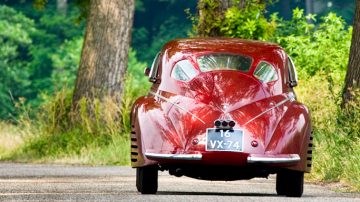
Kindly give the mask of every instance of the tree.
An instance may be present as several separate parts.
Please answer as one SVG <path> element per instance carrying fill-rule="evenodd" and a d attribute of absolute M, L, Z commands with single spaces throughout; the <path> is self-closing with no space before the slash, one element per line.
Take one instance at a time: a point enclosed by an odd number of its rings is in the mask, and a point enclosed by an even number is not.
<path fill-rule="evenodd" d="M 219 22 L 224 18 L 225 14 L 226 11 L 230 8 L 234 6 L 238 6 L 242 8 L 244 7 L 245 1 L 246 0 L 242 0 L 237 3 L 233 0 L 199 0 L 198 5 L 199 14 L 198 33 L 199 36 L 222 36 L 223 34 L 221 33 L 220 26 L 217 25 L 218 22 L 214 24 L 214 21 L 219 21 Z"/>
<path fill-rule="evenodd" d="M 198 5 L 199 15 L 197 19 L 195 19 L 196 25 L 193 27 L 199 36 L 208 36 L 213 37 L 220 36 L 233 37 L 247 39 L 254 39 L 265 40 L 270 38 L 273 34 L 275 29 L 275 25 L 267 20 L 264 15 L 266 3 L 271 3 L 271 0 L 266 1 L 264 0 L 199 0 Z"/>
<path fill-rule="evenodd" d="M 360 0 L 356 0 L 355 16 L 354 20 L 353 31 L 350 53 L 348 65 L 345 81 L 345 84 L 343 96 L 343 101 L 342 105 L 345 106 L 349 101 L 353 99 L 352 92 L 353 89 L 360 88 Z"/>
<path fill-rule="evenodd" d="M 110 0 L 106 1 L 98 0 L 90 0 L 87 21 L 86 31 L 80 63 L 77 76 L 76 84 L 73 97 L 73 106 L 76 107 L 78 101 L 83 97 L 89 98 L 90 100 L 96 97 L 101 99 L 105 96 L 117 96 L 120 101 L 120 96 L 123 90 L 123 82 L 126 71 L 128 59 L 128 51 L 131 38 L 131 30 L 133 21 L 134 7 L 134 0 Z"/>
<path fill-rule="evenodd" d="M 66 15 L 67 9 L 67 0 L 57 0 L 57 10 L 58 12 Z"/>
<path fill-rule="evenodd" d="M 37 32 L 34 21 L 28 18 L 21 13 L 12 8 L 5 6 L 0 6 L 0 61 L 0 118 L 13 118 L 15 112 L 14 103 L 21 97 L 27 97 L 31 92 L 30 86 L 31 82 L 29 78 L 31 76 L 31 72 L 28 67 L 28 62 L 25 58 L 32 46 L 31 33 Z"/>

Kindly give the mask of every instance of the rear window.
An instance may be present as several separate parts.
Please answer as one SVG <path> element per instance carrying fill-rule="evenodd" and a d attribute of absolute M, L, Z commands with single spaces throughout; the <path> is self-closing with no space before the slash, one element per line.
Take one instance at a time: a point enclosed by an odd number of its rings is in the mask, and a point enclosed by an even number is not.
<path fill-rule="evenodd" d="M 270 64 L 264 61 L 261 61 L 257 66 L 254 72 L 254 76 L 260 80 L 261 82 L 265 83 L 277 80 L 278 78 L 277 72 L 276 71 L 274 67 Z"/>
<path fill-rule="evenodd" d="M 220 53 L 216 54 L 210 54 L 201 56 L 197 58 L 197 62 L 201 71 L 206 72 L 216 70 L 236 70 L 244 72 L 248 72 L 251 66 L 252 60 L 252 58 L 247 56 L 230 54 Z"/>
<path fill-rule="evenodd" d="M 178 62 L 177 62 L 173 69 L 171 76 L 175 79 L 177 80 L 186 82 L 192 80 L 198 73 L 193 66 L 189 60 L 182 60 Z"/>

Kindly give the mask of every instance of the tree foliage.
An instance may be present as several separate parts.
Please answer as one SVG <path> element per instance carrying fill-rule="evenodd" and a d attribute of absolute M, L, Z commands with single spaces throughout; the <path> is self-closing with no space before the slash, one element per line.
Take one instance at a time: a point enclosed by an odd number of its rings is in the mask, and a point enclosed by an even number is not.
<path fill-rule="evenodd" d="M 30 60 L 28 53 L 30 51 L 32 43 L 31 35 L 37 31 L 34 24 L 34 21 L 28 18 L 27 17 L 11 8 L 4 6 L 0 6 L 0 60 L 0 105 L 3 109 L 0 112 L 0 117 L 10 117 L 12 112 L 14 114 L 14 99 L 22 96 L 25 97 L 31 93 L 29 88 L 31 84 L 30 80 L 31 72 L 28 67 L 27 61 Z"/>
<path fill-rule="evenodd" d="M 303 10 L 299 9 L 295 9 L 293 12 L 293 18 L 288 21 L 278 19 L 276 15 L 272 16 L 273 21 L 276 22 L 277 28 L 273 41 L 278 43 L 287 50 L 294 60 L 297 67 L 300 72 L 300 76 L 307 77 L 312 76 L 320 72 L 325 73 L 340 82 L 346 69 L 347 57 L 349 50 L 351 38 L 352 28 L 347 26 L 344 20 L 340 17 L 333 13 L 323 16 L 316 26 L 307 22 L 308 18 L 317 21 L 316 16 L 312 15 L 305 16 Z"/>
<path fill-rule="evenodd" d="M 132 43 L 131 45 L 138 54 L 137 57 L 150 65 L 156 54 L 166 42 L 175 38 L 185 38 L 191 30 L 191 22 L 184 11 L 186 9 L 193 13 L 195 10 L 197 0 L 176 1 L 172 0 L 155 0 L 151 1 L 141 0 L 136 0 L 136 7 L 132 37 Z"/>
<path fill-rule="evenodd" d="M 59 79 L 71 78 L 72 71 L 67 72 L 59 71 L 61 68 L 68 70 L 72 69 L 78 65 L 78 60 L 74 57 L 75 52 L 81 50 L 76 46 L 80 45 L 79 41 L 83 34 L 84 23 L 76 24 L 75 20 L 78 15 L 79 11 L 73 8 L 69 10 L 68 16 L 60 15 L 52 11 L 56 10 L 55 5 L 50 3 L 47 7 L 42 10 L 34 12 L 34 9 L 30 3 L 25 2 L 20 9 L 15 6 L 16 9 L 4 5 L 0 7 L 0 40 L 2 45 L 0 47 L 0 81 L 0 103 L 3 107 L 0 111 L 0 118 L 8 119 L 12 117 L 16 117 L 17 111 L 15 106 L 20 97 L 26 104 L 30 104 L 35 108 L 42 103 L 41 93 L 52 93 L 55 88 L 61 88 L 64 83 L 59 82 Z M 62 62 L 66 67 L 60 65 Z M 17 11 L 22 10 L 23 12 Z"/>
<path fill-rule="evenodd" d="M 254 39 L 267 40 L 272 36 L 275 29 L 275 24 L 272 22 L 266 19 L 265 14 L 266 8 L 266 1 L 254 0 L 247 1 L 239 0 L 229 0 L 225 1 L 221 0 L 202 0 L 198 2 L 199 16 L 192 17 L 195 26 L 193 28 L 195 33 L 196 33 L 200 36 L 220 36 L 233 37 L 247 39 Z M 269 0 L 267 3 L 272 3 Z"/>

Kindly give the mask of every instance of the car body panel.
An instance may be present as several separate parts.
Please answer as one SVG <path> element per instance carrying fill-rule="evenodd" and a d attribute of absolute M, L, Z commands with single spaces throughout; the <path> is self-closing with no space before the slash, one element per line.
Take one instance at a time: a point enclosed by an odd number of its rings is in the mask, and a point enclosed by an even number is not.
<path fill-rule="evenodd" d="M 131 114 L 132 131 L 131 138 L 132 142 L 131 151 L 132 167 L 139 167 L 157 164 L 162 166 L 173 165 L 205 165 L 245 167 L 251 165 L 262 167 L 283 168 L 309 172 L 311 167 L 311 148 L 312 144 L 310 115 L 306 107 L 297 101 L 293 89 L 289 86 L 288 71 L 286 67 L 288 57 L 281 47 L 269 43 L 236 39 L 218 38 L 200 38 L 175 40 L 166 44 L 160 53 L 160 61 L 157 77 L 148 95 L 138 98 L 134 104 Z M 233 120 L 236 124 L 233 129 L 243 130 L 242 152 L 214 151 L 206 151 L 206 132 L 208 128 L 214 128 L 214 121 L 219 119 L 224 120 Z M 196 62 L 197 57 L 206 54 L 218 52 L 245 55 L 253 58 L 250 70 L 246 72 L 230 70 L 218 70 L 206 72 L 201 72 Z M 198 73 L 196 77 L 186 82 L 176 80 L 170 76 L 174 66 L 179 61 L 186 59 L 191 61 Z M 266 61 L 275 67 L 278 77 L 275 81 L 263 83 L 253 76 L 256 66 L 262 61 Z M 253 140 L 257 142 L 257 147 L 252 145 Z"/>

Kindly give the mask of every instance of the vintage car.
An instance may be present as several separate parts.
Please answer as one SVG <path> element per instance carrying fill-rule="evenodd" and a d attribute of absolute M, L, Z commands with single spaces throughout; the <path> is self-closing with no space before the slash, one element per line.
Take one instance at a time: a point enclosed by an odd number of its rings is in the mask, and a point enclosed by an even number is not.
<path fill-rule="evenodd" d="M 137 190 L 143 194 L 156 194 L 158 185 L 158 171 L 169 171 L 170 174 L 178 177 L 183 176 L 205 180 L 233 180 L 250 179 L 256 177 L 267 177 L 271 174 L 276 174 L 276 191 L 278 195 L 300 197 L 303 192 L 304 172 L 310 172 L 312 156 L 312 127 L 308 109 L 297 101 L 293 88 L 297 85 L 297 75 L 293 62 L 279 45 L 258 41 L 224 38 L 192 38 L 174 40 L 167 43 L 157 55 L 151 68 L 145 68 L 145 74 L 153 84 L 148 94 L 137 99 L 133 106 L 131 114 L 131 165 L 137 170 L 136 181 Z"/>

